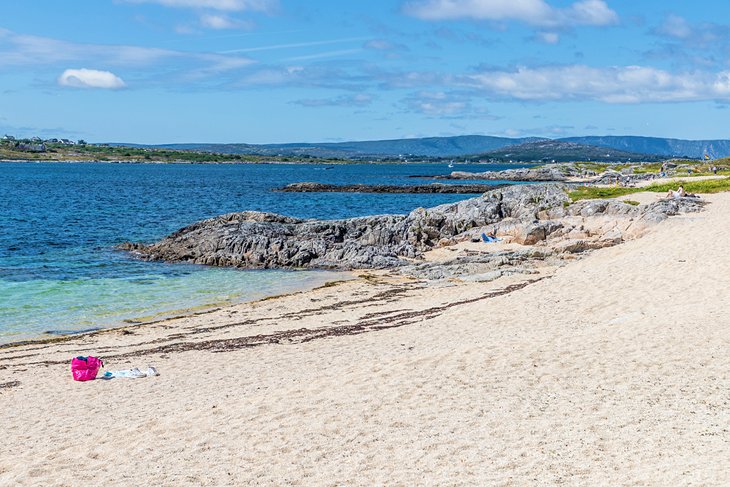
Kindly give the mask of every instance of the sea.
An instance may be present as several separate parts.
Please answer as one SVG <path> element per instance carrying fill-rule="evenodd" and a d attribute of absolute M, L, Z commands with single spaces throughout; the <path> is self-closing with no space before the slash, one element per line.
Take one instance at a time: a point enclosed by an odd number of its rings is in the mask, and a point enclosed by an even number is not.
<path fill-rule="evenodd" d="M 311 288 L 347 276 L 342 273 L 322 271 L 246 270 L 143 261 L 114 247 L 124 241 L 153 242 L 190 223 L 225 213 L 248 210 L 273 212 L 301 218 L 333 219 L 378 214 L 402 214 L 419 207 L 428 207 L 468 198 L 475 195 L 328 193 L 285 193 L 272 190 L 290 183 L 307 181 L 334 184 L 428 184 L 431 180 L 411 177 L 442 175 L 454 170 L 473 171 L 498 170 L 516 166 L 484 165 L 404 164 L 191 164 L 58 163 L 0 162 L 0 344 L 148 321 L 197 310 Z"/>

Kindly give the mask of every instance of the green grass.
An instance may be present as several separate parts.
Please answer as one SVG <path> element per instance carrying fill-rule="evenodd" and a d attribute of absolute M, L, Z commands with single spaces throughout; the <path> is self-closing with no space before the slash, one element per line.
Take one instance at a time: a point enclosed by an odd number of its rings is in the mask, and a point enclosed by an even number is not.
<path fill-rule="evenodd" d="M 634 206 L 637 206 L 641 204 L 637 201 L 633 200 L 623 200 L 624 203 Z"/>
<path fill-rule="evenodd" d="M 641 189 L 637 188 L 619 187 L 597 187 L 581 186 L 568 193 L 569 196 L 573 202 L 588 199 L 607 199 L 622 196 L 640 191 Z"/>
<path fill-rule="evenodd" d="M 577 201 L 587 199 L 607 199 L 645 191 L 661 193 L 666 193 L 670 190 L 676 190 L 681 183 L 687 193 L 693 193 L 708 194 L 726 191 L 730 191 L 730 177 L 718 179 L 714 179 L 698 181 L 690 181 L 686 180 L 660 184 L 655 184 L 641 188 L 615 187 L 593 187 L 581 186 L 568 193 L 572 201 Z"/>
<path fill-rule="evenodd" d="M 637 166 L 633 169 L 634 174 L 658 173 L 659 173 L 661 169 L 662 165 L 661 163 L 647 163 L 649 164 L 644 164 Z"/>

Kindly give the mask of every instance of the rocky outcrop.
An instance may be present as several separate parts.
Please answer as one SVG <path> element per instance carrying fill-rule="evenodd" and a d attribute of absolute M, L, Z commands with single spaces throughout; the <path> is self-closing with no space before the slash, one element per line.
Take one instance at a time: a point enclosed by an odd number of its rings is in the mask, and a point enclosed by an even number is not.
<path fill-rule="evenodd" d="M 136 252 L 142 257 L 153 260 L 179 261 L 211 265 L 251 268 L 334 268 L 339 269 L 392 267 L 404 264 L 403 258 L 413 258 L 436 245 L 443 239 L 453 237 L 470 229 L 495 223 L 507 217 L 518 218 L 536 218 L 538 213 L 568 201 L 564 185 L 515 186 L 489 192 L 479 197 L 427 209 L 419 208 L 406 215 L 385 215 L 329 221 L 297 219 L 269 213 L 247 212 L 229 214 L 196 223 L 180 230 L 154 244 L 124 243 L 119 248 Z"/>
<path fill-rule="evenodd" d="M 571 254 L 616 244 L 639 235 L 648 227 L 682 211 L 698 211 L 703 203 L 693 198 L 658 201 L 650 205 L 634 206 L 614 200 L 588 200 L 571 204 L 564 184 L 541 184 L 512 186 L 486 193 L 479 197 L 426 209 L 419 208 L 406 215 L 385 215 L 329 221 L 297 219 L 269 213 L 245 212 L 228 214 L 190 225 L 153 244 L 126 243 L 119 247 L 134 252 L 147 259 L 250 268 L 323 268 L 336 269 L 409 267 L 417 274 L 438 275 L 440 271 L 412 267 L 412 259 L 435 247 L 478 238 L 481 232 L 492 231 L 519 244 L 543 247 L 548 254 Z M 477 262 L 459 261 L 451 270 L 475 265 L 481 272 L 496 262 L 503 268 L 506 261 L 523 258 L 510 256 L 501 259 Z"/>
<path fill-rule="evenodd" d="M 468 180 L 499 180 L 521 182 L 558 182 L 565 181 L 569 174 L 563 169 L 567 166 L 561 165 L 552 165 L 533 168 L 523 168 L 509 169 L 501 171 L 489 171 L 478 173 L 456 171 L 446 176 L 438 176 L 437 179 Z"/>
<path fill-rule="evenodd" d="M 422 262 L 408 265 L 399 269 L 399 273 L 419 278 L 431 280 L 454 279 L 481 281 L 490 281 L 506 275 L 519 274 L 532 274 L 537 272 L 533 268 L 539 263 L 554 260 L 554 253 L 544 248 L 528 248 L 512 251 L 501 251 L 486 253 L 471 253 L 441 262 Z"/>
<path fill-rule="evenodd" d="M 621 186 L 632 186 L 639 182 L 650 181 L 660 177 L 659 173 L 643 173 L 635 174 L 632 172 L 605 171 L 591 181 L 592 184 L 603 185 L 612 185 L 617 184 Z"/>
<path fill-rule="evenodd" d="M 408 265 L 399 269 L 400 273 L 431 280 L 455 279 L 464 280 L 489 281 L 505 275 L 518 274 L 535 274 L 541 266 L 560 266 L 589 251 L 619 244 L 626 240 L 639 237 L 650 227 L 679 212 L 699 211 L 703 205 L 698 199 L 684 198 L 679 200 L 661 201 L 648 205 L 635 206 L 612 200 L 581 201 L 567 207 L 555 207 L 540 213 L 538 219 L 520 219 L 508 218 L 483 228 L 474 229 L 443 242 L 444 245 L 454 244 L 464 240 L 481 241 L 479 234 L 484 231 L 497 233 L 505 241 L 526 245 L 522 247 L 509 246 L 502 250 L 496 249 L 489 252 L 475 252 L 467 250 L 465 255 L 439 262 L 427 262 Z"/>
<path fill-rule="evenodd" d="M 671 216 L 681 213 L 700 211 L 703 205 L 702 200 L 695 198 L 680 198 L 668 200 L 660 200 L 651 204 L 635 206 L 615 200 L 584 200 L 565 206 L 555 206 L 539 213 L 537 219 L 521 218 L 507 218 L 482 228 L 468 231 L 451 239 L 443 241 L 443 245 L 453 244 L 465 240 L 478 240 L 481 232 L 493 233 L 507 238 L 512 242 L 523 245 L 534 245 L 548 247 L 559 253 L 575 253 L 615 245 L 624 241 L 640 237 L 647 229 Z"/>
<path fill-rule="evenodd" d="M 479 194 L 506 186 L 497 184 L 492 185 L 484 184 L 448 184 L 436 183 L 425 185 L 367 185 L 363 184 L 345 185 L 337 185 L 312 182 L 302 182 L 300 183 L 293 183 L 281 188 L 276 189 L 273 191 L 286 192 L 346 192 L 369 193 L 396 193 L 429 194 Z"/>

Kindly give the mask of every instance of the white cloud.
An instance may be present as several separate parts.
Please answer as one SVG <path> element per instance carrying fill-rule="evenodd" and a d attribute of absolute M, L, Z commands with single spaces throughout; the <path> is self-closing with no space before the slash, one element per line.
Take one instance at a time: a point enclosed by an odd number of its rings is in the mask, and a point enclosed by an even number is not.
<path fill-rule="evenodd" d="M 224 15 L 205 14 L 200 17 L 200 22 L 203 27 L 217 30 L 243 28 L 251 28 L 253 23 L 236 20 Z"/>
<path fill-rule="evenodd" d="M 64 71 L 58 79 L 58 84 L 65 87 L 84 88 L 119 89 L 126 86 L 123 80 L 114 74 L 108 71 L 95 70 L 82 68 L 83 69 L 68 69 Z"/>
<path fill-rule="evenodd" d="M 593 25 L 597 26 L 614 24 L 618 22 L 618 15 L 602 0 L 582 0 L 571 5 L 570 8 L 563 11 L 558 10 L 558 16 L 563 18 L 566 24 L 589 25 Z"/>
<path fill-rule="evenodd" d="M 650 67 L 636 66 L 597 68 L 581 65 L 533 68 L 520 67 L 512 71 L 488 71 L 465 77 L 465 84 L 496 97 L 507 97 L 522 100 L 547 101 L 591 100 L 614 103 L 673 102 L 718 100 L 730 99 L 730 72 L 711 73 L 695 72 L 674 73 Z"/>
<path fill-rule="evenodd" d="M 657 31 L 662 34 L 679 39 L 685 39 L 690 37 L 693 33 L 692 28 L 684 18 L 674 14 L 669 14 Z"/>
<path fill-rule="evenodd" d="M 554 32 L 540 32 L 536 34 L 536 38 L 541 42 L 548 44 L 557 44 L 560 40 L 560 35 Z"/>
<path fill-rule="evenodd" d="M 458 114 L 466 110 L 469 106 L 467 101 L 454 99 L 443 92 L 421 92 L 416 95 L 405 100 L 406 105 L 411 109 L 427 115 L 436 116 L 445 116 Z"/>
<path fill-rule="evenodd" d="M 490 114 L 486 108 L 481 106 L 473 106 L 470 94 L 466 93 L 437 91 L 419 91 L 408 96 L 402 99 L 400 105 L 408 112 L 413 112 L 428 117 L 446 119 L 485 119 L 494 120 L 498 118 Z"/>
<path fill-rule="evenodd" d="M 278 0 L 124 0 L 130 3 L 156 3 L 162 5 L 171 7 L 209 9 L 224 11 L 253 11 L 270 12 L 276 9 L 278 5 Z"/>
<path fill-rule="evenodd" d="M 600 26 L 618 23 L 618 15 L 602 0 L 581 0 L 572 4 L 567 8 L 556 8 L 551 6 L 544 0 L 412 0 L 404 5 L 404 11 L 408 14 L 424 20 L 435 20 L 468 19 L 502 21 L 515 20 L 538 26 L 558 26 L 591 25 Z"/>

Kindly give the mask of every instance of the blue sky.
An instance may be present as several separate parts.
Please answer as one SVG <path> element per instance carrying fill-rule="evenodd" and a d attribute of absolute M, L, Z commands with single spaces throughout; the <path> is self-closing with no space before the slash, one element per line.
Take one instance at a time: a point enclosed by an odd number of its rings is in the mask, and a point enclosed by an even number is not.
<path fill-rule="evenodd" d="M 28 2 L 5 2 L 0 20 L 0 133 L 27 136 L 82 138 L 94 142 L 239 142 L 258 143 L 355 140 L 470 134 L 509 136 L 640 135 L 697 139 L 730 138 L 727 121 L 730 103 L 730 23 L 730 2 L 671 0 L 371 0 L 366 1 L 280 0 L 35 0 Z"/>

